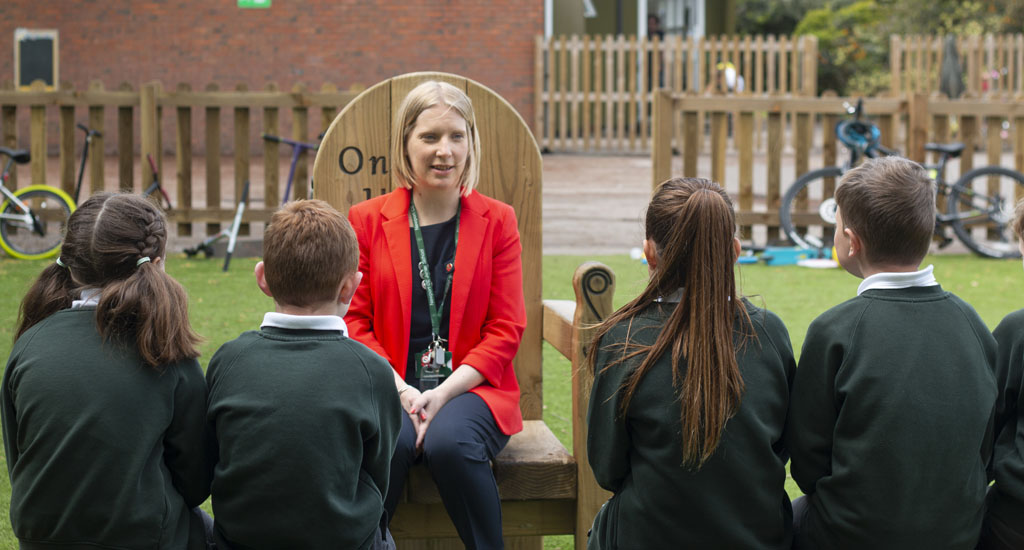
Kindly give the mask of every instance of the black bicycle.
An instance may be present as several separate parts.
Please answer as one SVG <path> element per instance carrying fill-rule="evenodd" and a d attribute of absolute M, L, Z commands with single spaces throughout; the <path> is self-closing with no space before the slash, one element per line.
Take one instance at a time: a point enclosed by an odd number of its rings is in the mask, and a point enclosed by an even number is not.
<path fill-rule="evenodd" d="M 1024 196 L 1024 174 L 996 165 L 985 166 L 972 169 L 951 185 L 944 176 L 947 163 L 965 153 L 964 143 L 955 142 L 946 144 L 928 143 L 924 149 L 940 154 L 936 164 L 922 164 L 936 183 L 938 196 L 946 199 L 945 213 L 937 209 L 935 230 L 941 248 L 952 242 L 947 229 L 951 227 L 956 237 L 971 250 L 982 256 L 992 258 L 1021 258 L 1018 240 L 1011 227 L 1017 197 Z M 876 125 L 863 119 L 862 100 L 854 107 L 846 106 L 851 118 L 839 122 L 835 128 L 837 139 L 850 150 L 850 157 L 844 165 L 826 167 L 803 174 L 788 189 L 783 197 L 779 213 L 780 223 L 788 238 L 794 245 L 815 251 L 820 256 L 829 256 L 833 243 L 836 205 L 833 195 L 826 189 L 834 189 L 842 175 L 864 158 L 900 154 L 879 144 L 880 131 Z"/>

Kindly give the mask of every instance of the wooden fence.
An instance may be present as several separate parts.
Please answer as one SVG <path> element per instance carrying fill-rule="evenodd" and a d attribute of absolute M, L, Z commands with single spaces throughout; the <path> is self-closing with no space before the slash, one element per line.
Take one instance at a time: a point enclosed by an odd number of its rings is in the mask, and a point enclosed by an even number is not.
<path fill-rule="evenodd" d="M 244 85 L 222 92 L 215 84 L 195 92 L 185 84 L 166 92 L 159 83 L 148 83 L 133 91 L 127 84 L 112 92 L 95 83 L 88 90 L 22 91 L 0 90 L 0 144 L 10 148 L 25 147 L 18 134 L 19 122 L 27 108 L 32 160 L 30 166 L 31 184 L 51 184 L 73 194 L 76 175 L 76 109 L 88 112 L 88 126 L 104 134 L 92 144 L 87 175 L 83 182 L 82 197 L 87 197 L 95 191 L 121 189 L 140 191 L 150 184 L 146 155 L 151 155 L 157 162 L 158 175 L 163 183 L 164 115 L 173 116 L 173 142 L 176 182 L 168 187 L 177 190 L 169 216 L 177 225 L 178 236 L 192 236 L 192 223 L 206 224 L 206 235 L 218 232 L 220 222 L 233 219 L 235 203 L 245 182 L 250 179 L 251 143 L 261 143 L 263 160 L 262 189 L 253 189 L 250 200 L 263 203 L 245 210 L 245 222 L 265 222 L 279 205 L 281 144 L 258 140 L 261 134 L 283 135 L 306 143 L 319 132 L 309 132 L 310 111 L 319 111 L 322 132 L 333 119 L 338 110 L 359 94 L 357 90 L 339 91 L 329 83 L 313 93 L 300 84 L 286 92 L 269 83 L 262 91 L 247 90 Z M 58 181 L 47 181 L 48 119 L 56 110 L 59 165 Z M 193 192 L 193 155 L 196 129 L 204 136 L 205 175 L 203 197 Z M 232 128 L 233 186 L 221 182 L 223 114 Z M 104 141 L 117 139 L 117 187 L 110 189 L 104 173 Z M 296 167 L 294 182 L 309 181 L 308 155 L 302 155 Z M 116 129 L 112 131 L 104 127 L 107 110 L 116 110 Z M 290 113 L 290 132 L 282 133 L 281 110 Z M 293 185 L 293 198 L 305 198 L 307 185 Z M 192 128 L 197 113 L 203 113 L 201 130 Z M 260 110 L 261 128 L 252 127 L 255 110 Z M 135 181 L 136 166 L 143 175 L 142 182 Z M 17 187 L 17 174 L 13 172 L 10 186 Z M 283 158 L 290 159 L 290 149 L 286 147 Z M 136 147 L 135 136 L 141 137 Z"/>
<path fill-rule="evenodd" d="M 652 89 L 701 94 L 713 89 L 722 94 L 728 91 L 715 87 L 719 64 L 731 63 L 744 83 L 743 90 L 733 90 L 734 96 L 754 94 L 812 96 L 816 93 L 818 51 L 816 37 L 726 36 L 693 39 L 674 35 L 663 40 L 621 36 L 574 36 L 536 38 L 535 65 L 535 110 L 534 133 L 542 149 L 550 151 L 647 151 L 650 145 Z"/>
<path fill-rule="evenodd" d="M 956 42 L 966 93 L 974 96 L 1011 95 L 1024 93 L 1024 33 L 957 37 Z M 939 77 L 945 53 L 945 37 L 930 35 L 901 36 L 893 35 L 890 39 L 890 56 L 891 88 L 894 95 L 905 93 L 930 93 L 939 91 L 940 84 Z"/>
<path fill-rule="evenodd" d="M 849 157 L 841 150 L 833 130 L 837 122 L 845 118 L 844 102 L 855 102 L 854 98 L 823 97 L 819 98 L 737 97 L 693 96 L 663 91 L 655 94 L 652 157 L 652 186 L 674 176 L 707 177 L 724 185 L 737 202 L 737 221 L 745 238 L 770 242 L 778 238 L 779 210 L 782 195 L 798 176 L 812 169 L 841 164 Z M 935 162 L 938 158 L 926 159 L 925 142 L 963 141 L 968 152 L 948 165 L 947 180 L 954 181 L 972 168 L 989 164 L 1003 165 L 1024 172 L 1024 100 L 988 98 L 984 100 L 952 100 L 919 94 L 909 94 L 902 97 L 865 99 L 864 110 L 881 129 L 883 145 L 900 150 L 914 160 Z M 756 154 L 752 141 L 755 113 L 767 113 L 767 152 Z M 697 121 L 701 113 L 709 118 L 711 130 L 709 138 L 710 164 L 701 162 L 696 145 L 706 139 Z M 792 131 L 795 145 L 790 151 L 784 147 L 785 112 L 793 113 Z M 730 151 L 726 144 L 730 116 L 735 126 L 735 151 Z M 673 154 L 674 134 L 682 136 L 681 157 Z M 682 117 L 681 128 L 673 128 L 673 120 Z"/>

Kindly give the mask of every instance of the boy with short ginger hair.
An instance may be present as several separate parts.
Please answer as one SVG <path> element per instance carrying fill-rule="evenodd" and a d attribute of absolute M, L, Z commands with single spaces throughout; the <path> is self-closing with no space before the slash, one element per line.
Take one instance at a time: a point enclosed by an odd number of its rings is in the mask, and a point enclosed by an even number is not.
<path fill-rule="evenodd" d="M 345 217 L 321 200 L 293 201 L 274 214 L 264 237 L 264 260 L 254 268 L 259 289 L 274 299 L 275 311 L 266 314 L 259 331 L 249 331 L 222 346 L 212 358 L 206 375 L 210 391 L 207 419 L 216 440 L 217 463 L 212 487 L 216 542 L 223 547 L 304 548 L 390 548 L 394 542 L 382 537 L 383 496 L 387 491 L 390 461 L 400 429 L 402 413 L 390 366 L 375 353 L 348 336 L 343 317 L 359 283 L 357 238 Z"/>
<path fill-rule="evenodd" d="M 835 244 L 839 263 L 853 275 L 863 278 L 857 296 L 823 313 L 809 327 L 794 382 L 785 440 L 791 455 L 791 474 L 806 495 L 793 502 L 797 548 L 973 549 L 981 529 L 987 480 L 985 468 L 992 454 L 992 418 L 996 394 L 993 370 L 996 347 L 991 334 L 972 307 L 939 286 L 930 267 L 918 269 L 928 250 L 934 227 L 934 184 L 920 165 L 900 157 L 869 160 L 845 175 L 836 193 L 837 205 Z"/>
<path fill-rule="evenodd" d="M 995 482 L 989 491 L 986 517 L 978 549 L 983 550 L 1008 550 L 1024 548 L 1024 308 L 1006 316 L 992 333 L 998 344 L 996 367 L 996 379 L 998 391 L 995 420 L 995 446 L 992 473 Z M 1019 246 L 1024 254 L 1024 200 L 1017 204 L 1013 229 L 1019 241 Z"/>

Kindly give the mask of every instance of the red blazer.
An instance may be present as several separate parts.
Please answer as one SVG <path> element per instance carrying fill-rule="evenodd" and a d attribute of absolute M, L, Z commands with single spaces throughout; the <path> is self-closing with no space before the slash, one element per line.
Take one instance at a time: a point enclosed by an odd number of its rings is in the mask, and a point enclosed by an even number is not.
<path fill-rule="evenodd" d="M 514 210 L 508 205 L 475 192 L 461 199 L 460 227 L 452 286 L 449 343 L 455 369 L 462 364 L 472 365 L 486 380 L 472 391 L 486 402 L 502 432 L 509 435 L 522 430 L 522 417 L 519 405 L 520 392 L 512 362 L 520 344 L 526 321 L 522 279 L 521 246 Z M 358 238 L 360 250 L 359 270 L 364 274 L 345 319 L 350 335 L 383 356 L 401 376 L 405 376 L 410 336 L 412 276 L 411 246 L 408 210 L 411 192 L 404 188 L 354 205 L 349 212 L 349 219 Z"/>

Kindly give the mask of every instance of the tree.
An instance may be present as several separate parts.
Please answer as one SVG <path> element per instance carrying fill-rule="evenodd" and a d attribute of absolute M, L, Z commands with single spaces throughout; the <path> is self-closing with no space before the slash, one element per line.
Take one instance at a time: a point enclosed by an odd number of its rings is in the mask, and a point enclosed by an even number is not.
<path fill-rule="evenodd" d="M 810 34 L 817 37 L 819 54 L 818 85 L 820 90 L 832 89 L 841 94 L 874 95 L 888 88 L 887 69 L 889 35 L 892 28 L 890 14 L 874 0 L 861 0 L 837 7 L 838 3 L 809 11 L 795 29 L 795 34 Z"/>

